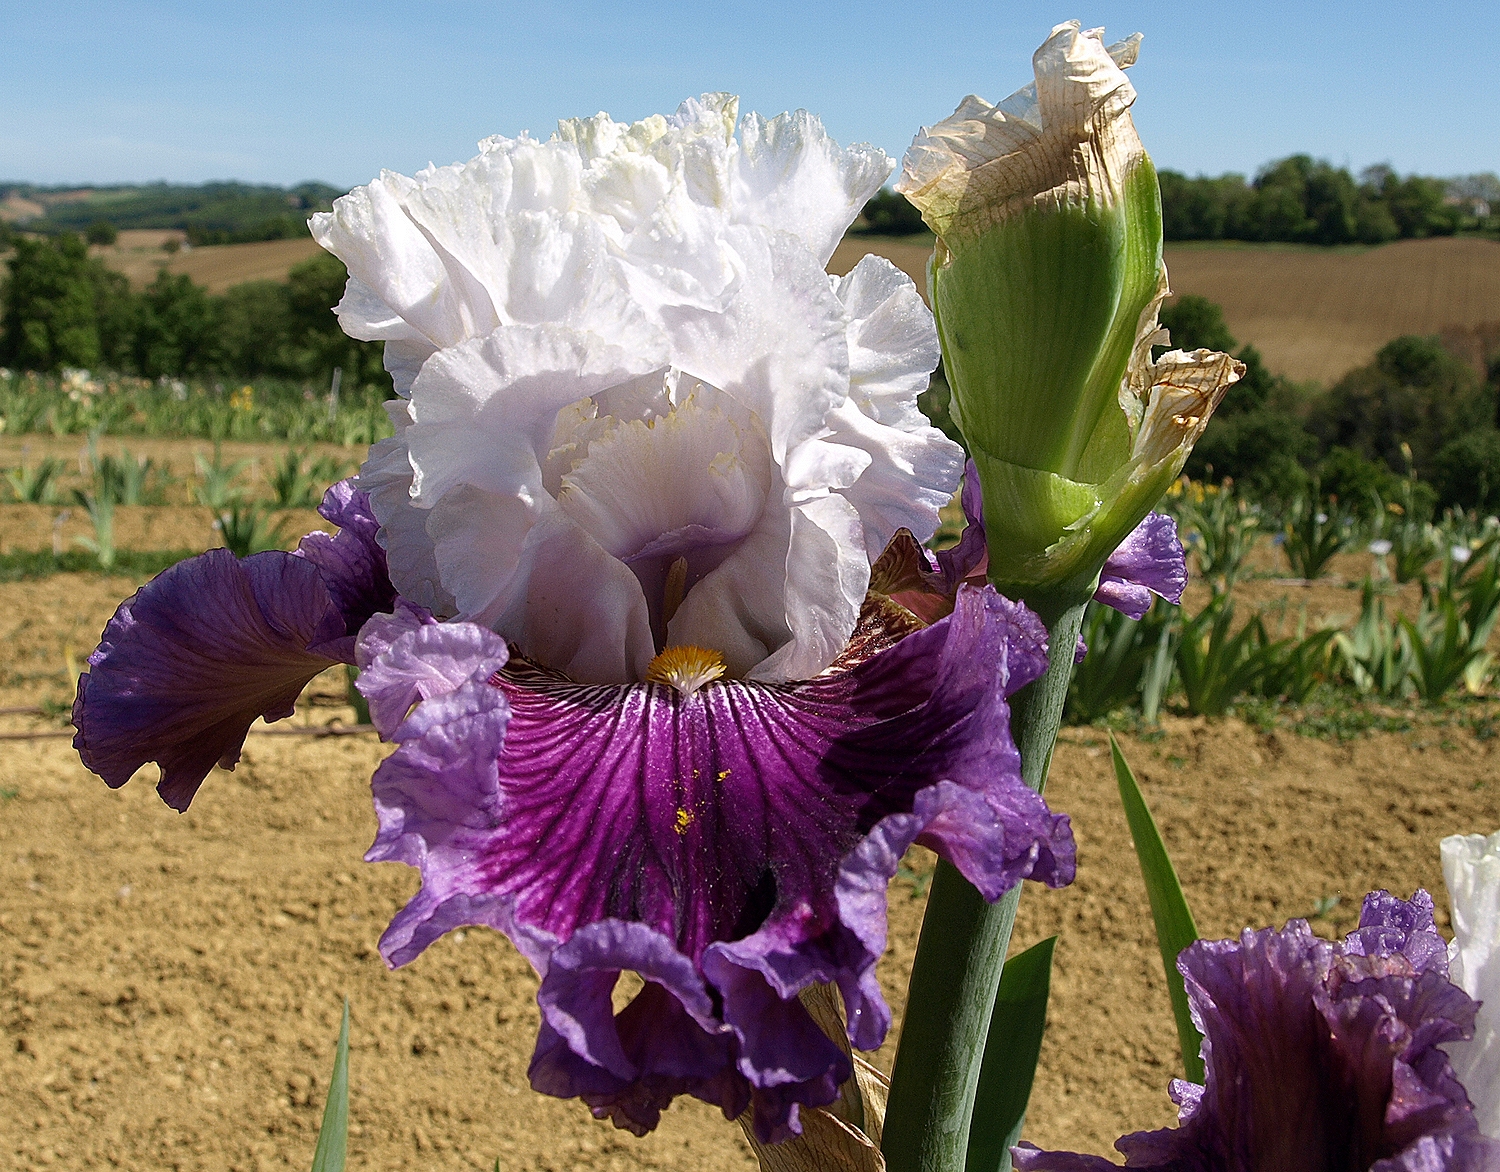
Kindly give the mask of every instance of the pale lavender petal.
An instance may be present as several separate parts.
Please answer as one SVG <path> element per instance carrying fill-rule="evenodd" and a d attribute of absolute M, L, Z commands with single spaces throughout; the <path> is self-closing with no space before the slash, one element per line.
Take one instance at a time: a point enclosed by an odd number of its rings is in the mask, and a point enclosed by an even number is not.
<path fill-rule="evenodd" d="M 85 765 L 113 787 L 122 786 L 145 762 L 156 761 L 162 770 L 157 790 L 168 805 L 183 811 L 215 763 L 229 770 L 237 762 L 248 728 L 259 716 L 271 722 L 290 715 L 303 686 L 335 660 L 308 648 L 323 647 L 342 634 L 345 624 L 315 564 L 278 550 L 239 560 L 226 550 L 214 550 L 170 567 L 119 607 L 80 677 L 72 719 L 78 731 L 73 741 Z"/>
<path fill-rule="evenodd" d="M 1150 513 L 1125 539 L 1105 563 L 1094 599 L 1138 621 L 1150 610 L 1153 593 L 1174 604 L 1179 603 L 1187 581 L 1187 569 L 1184 553 L 1173 518 L 1163 514 Z"/>
<path fill-rule="evenodd" d="M 376 540 L 379 525 L 371 509 L 367 492 L 354 487 L 353 479 L 346 479 L 329 487 L 317 511 L 340 528 L 334 536 L 318 530 L 301 538 L 296 554 L 317 565 L 333 601 L 344 619 L 344 628 L 334 643 L 316 650 L 347 663 L 354 662 L 353 648 L 354 638 L 371 615 L 393 611 L 397 596 L 388 574 L 386 554 Z"/>
<path fill-rule="evenodd" d="M 1344 955 L 1380 957 L 1401 953 L 1417 973 L 1431 969 L 1446 979 L 1448 975 L 1447 943 L 1436 930 L 1433 899 L 1427 891 L 1418 890 L 1411 901 L 1405 901 L 1384 890 L 1368 894 L 1364 900 L 1358 929 L 1348 935 L 1342 944 Z"/>
<path fill-rule="evenodd" d="M 504 640 L 486 628 L 467 622 L 436 623 L 421 608 L 403 608 L 401 616 L 381 616 L 366 625 L 374 630 L 361 636 L 358 651 L 363 666 L 356 685 L 369 703 L 371 718 L 382 738 L 389 739 L 417 701 L 446 695 L 470 680 L 486 680 L 506 664 L 510 655 Z M 411 627 L 392 640 L 391 633 L 403 625 Z M 377 648 L 381 649 L 372 659 L 368 654 Z"/>
<path fill-rule="evenodd" d="M 423 870 L 423 887 L 381 940 L 388 961 L 404 964 L 463 914 L 526 938 L 550 994 L 534 1072 L 541 1086 L 579 1095 L 626 1127 L 646 1128 L 673 1094 L 690 1093 L 729 1109 L 749 1099 L 760 1135 L 777 1139 L 797 1131 L 797 1105 L 829 1103 L 849 1071 L 842 1051 L 822 1037 L 794 994 L 816 979 L 837 981 L 851 1000 L 851 1035 L 863 1046 L 877 1045 L 890 1019 L 872 972 L 883 945 L 883 884 L 908 843 L 920 840 L 952 860 L 992 899 L 1025 876 L 1060 885 L 1072 876 L 1073 844 L 1068 824 L 1021 783 L 1005 699 L 1045 670 L 1045 631 L 1034 615 L 992 591 L 965 588 L 952 615 L 851 668 L 790 686 L 717 681 L 688 696 L 660 685 L 579 685 L 519 660 L 496 674 L 473 641 L 436 673 L 445 689 L 467 668 L 470 679 L 419 704 L 394 733 L 401 745 L 376 775 L 381 830 L 369 858 L 405 860 Z M 676 956 L 717 999 L 709 1018 L 684 977 L 648 976 L 683 1012 L 643 1008 L 612 1014 L 613 972 L 638 966 L 640 938 L 669 940 Z M 389 663 L 395 706 L 420 692 L 418 641 L 446 639 L 443 627 L 419 626 L 395 639 L 370 669 Z M 643 1019 L 636 1052 L 622 1048 L 627 1015 L 671 1022 L 670 1054 L 729 1053 L 728 1067 L 670 1069 L 648 1054 L 651 1028 Z M 554 980 L 563 951 L 584 934 L 590 950 Z M 639 937 L 598 927 L 624 921 Z"/>

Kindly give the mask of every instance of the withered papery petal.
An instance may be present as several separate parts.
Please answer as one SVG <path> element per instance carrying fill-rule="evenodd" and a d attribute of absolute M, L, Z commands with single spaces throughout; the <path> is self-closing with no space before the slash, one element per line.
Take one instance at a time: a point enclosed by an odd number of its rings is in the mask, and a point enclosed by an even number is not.
<path fill-rule="evenodd" d="M 1135 61 L 1141 34 L 1106 49 L 1100 29 L 1081 31 L 1077 20 L 1056 26 L 1033 58 L 1035 81 L 996 106 L 970 94 L 947 120 L 920 131 L 906 155 L 897 189 L 919 208 L 941 238 L 970 237 L 1029 207 L 1118 200 L 1126 173 L 1146 157 L 1128 111 L 1137 94 L 1122 70 Z"/>

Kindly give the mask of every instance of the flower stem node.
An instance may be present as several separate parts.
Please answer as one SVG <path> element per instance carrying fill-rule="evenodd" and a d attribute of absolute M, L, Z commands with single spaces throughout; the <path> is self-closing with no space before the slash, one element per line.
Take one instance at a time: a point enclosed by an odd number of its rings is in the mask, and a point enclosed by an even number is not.
<path fill-rule="evenodd" d="M 685 697 L 691 696 L 705 685 L 722 677 L 727 669 L 723 656 L 717 651 L 694 646 L 675 646 L 668 648 L 651 660 L 646 671 L 646 682 L 673 687 Z"/>
<path fill-rule="evenodd" d="M 1152 346 L 1167 343 L 1156 313 L 1169 292 L 1163 259 L 1160 197 L 1156 174 L 1129 117 L 1135 93 L 1123 70 L 1137 59 L 1140 35 L 1106 48 L 1101 33 L 1071 22 L 1057 26 L 1034 56 L 1035 81 L 995 107 L 970 95 L 950 118 L 919 133 L 906 157 L 899 188 L 939 236 L 928 279 L 955 413 L 984 483 L 992 582 L 1024 597 L 1060 592 L 1085 595 L 1108 554 L 1135 528 L 1179 471 L 1225 390 L 1244 372 L 1241 363 L 1211 351 L 1171 352 L 1153 362 Z"/>

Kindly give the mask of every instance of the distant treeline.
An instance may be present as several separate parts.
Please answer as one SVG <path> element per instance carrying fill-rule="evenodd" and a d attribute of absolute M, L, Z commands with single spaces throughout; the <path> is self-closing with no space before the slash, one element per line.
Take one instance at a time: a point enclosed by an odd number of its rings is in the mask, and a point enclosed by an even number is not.
<path fill-rule="evenodd" d="M 1251 182 L 1236 174 L 1191 178 L 1173 171 L 1160 171 L 1164 237 L 1169 241 L 1218 239 L 1331 245 L 1349 243 L 1379 244 L 1397 239 L 1452 234 L 1463 231 L 1500 231 L 1500 179 L 1489 173 L 1447 180 L 1411 175 L 1403 178 L 1387 166 L 1368 167 L 1357 180 L 1346 170 L 1303 154 L 1269 164 Z M 873 235 L 905 236 L 925 231 L 919 214 L 904 197 L 886 188 L 867 203 L 856 231 Z"/>
<path fill-rule="evenodd" d="M 347 271 L 338 259 L 323 253 L 293 268 L 286 282 L 258 281 L 234 286 L 221 295 L 211 295 L 185 275 L 172 276 L 164 270 L 140 292 L 133 292 L 125 278 L 89 255 L 84 240 L 71 232 L 48 238 L 17 237 L 0 292 L 0 366 L 45 372 L 66 368 L 103 369 L 150 378 L 207 375 L 325 380 L 335 367 L 342 367 L 346 384 L 389 385 L 381 364 L 381 344 L 356 342 L 343 334 L 331 309 L 342 296 Z"/>
<path fill-rule="evenodd" d="M 309 182 L 289 188 L 228 182 L 197 185 L 157 184 L 138 186 L 93 188 L 84 198 L 57 198 L 75 190 L 20 184 L 0 184 L 0 196 L 15 195 L 44 205 L 46 214 L 23 222 L 26 231 L 50 234 L 65 231 L 83 232 L 93 225 L 106 224 L 116 230 L 143 228 L 183 230 L 193 246 L 305 237 L 307 217 L 314 211 L 327 210 L 344 191 L 323 183 Z"/>
<path fill-rule="evenodd" d="M 1245 378 L 1231 388 L 1190 457 L 1187 470 L 1196 478 L 1215 480 L 1230 476 L 1255 498 L 1289 500 L 1317 481 L 1323 493 L 1334 495 L 1358 512 L 1397 499 L 1396 480 L 1415 473 L 1441 504 L 1490 512 L 1500 511 L 1500 341 L 1493 343 L 1483 373 L 1448 350 L 1437 337 L 1402 336 L 1386 344 L 1369 364 L 1350 371 L 1328 388 L 1299 386 L 1269 372 L 1252 346 L 1240 347 L 1225 324 L 1220 307 L 1205 298 L 1186 294 L 1164 308 L 1160 317 L 1175 348 L 1205 347 L 1235 354 L 1248 366 Z"/>

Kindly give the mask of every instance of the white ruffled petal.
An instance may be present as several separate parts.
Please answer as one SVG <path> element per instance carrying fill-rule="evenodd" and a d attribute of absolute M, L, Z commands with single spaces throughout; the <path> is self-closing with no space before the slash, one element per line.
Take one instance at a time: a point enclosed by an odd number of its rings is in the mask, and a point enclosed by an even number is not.
<path fill-rule="evenodd" d="M 841 494 L 857 508 L 863 525 L 865 548 L 873 561 L 899 528 L 910 529 L 919 542 L 926 542 L 937 531 L 940 510 L 958 489 L 964 461 L 964 450 L 914 412 L 920 422 L 904 427 L 885 426 L 860 411 L 852 399 L 830 414 L 828 421 L 832 434 L 826 446 L 857 452 L 867 461 L 863 472 Z"/>
<path fill-rule="evenodd" d="M 781 463 L 791 449 L 820 432 L 825 415 L 846 397 L 850 380 L 845 311 L 828 284 L 827 275 L 794 236 L 735 226 L 726 233 L 746 267 L 732 303 L 720 313 L 687 308 L 663 312 L 673 366 L 722 390 L 762 420 L 770 437 L 773 457 Z"/>
<path fill-rule="evenodd" d="M 734 178 L 735 215 L 738 220 L 796 234 L 814 255 L 820 267 L 826 265 L 846 230 L 893 170 L 894 162 L 880 149 L 863 143 L 843 149 L 828 136 L 820 120 L 803 109 L 767 120 L 752 112 L 741 122 L 741 146 Z"/>
<path fill-rule="evenodd" d="M 413 477 L 404 431 L 410 426 L 409 404 L 401 399 L 385 403 L 397 434 L 372 446 L 358 476 L 358 486 L 370 495 L 371 506 L 381 526 L 377 540 L 387 550 L 388 572 L 400 595 L 444 618 L 454 615 L 457 609 L 451 592 L 442 584 L 431 540 L 426 531 L 427 512 L 412 505 L 410 490 Z"/>
<path fill-rule="evenodd" d="M 916 398 L 926 389 L 942 355 L 934 321 L 911 279 L 886 258 L 866 254 L 847 275 L 833 280 L 834 290 L 849 316 L 848 337 L 850 372 L 850 393 L 862 410 L 880 423 L 901 427 L 926 426 L 927 421 L 916 408 Z"/>
<path fill-rule="evenodd" d="M 412 389 L 412 419 L 406 435 L 414 472 L 413 498 L 428 507 L 459 485 L 471 485 L 490 492 L 537 495 L 542 493 L 540 461 L 550 449 L 558 412 L 570 404 L 664 365 L 661 341 L 645 329 L 627 331 L 623 325 L 605 336 L 552 325 L 503 327 L 482 338 L 440 351 L 426 362 Z"/>
<path fill-rule="evenodd" d="M 1450 899 L 1454 937 L 1449 950 L 1450 979 L 1481 1003 L 1473 1039 L 1446 1045 L 1456 1072 L 1475 1108 L 1476 1118 L 1484 1134 L 1500 1139 L 1500 831 L 1492 835 L 1451 836 L 1441 841 L 1442 868 Z"/>
<path fill-rule="evenodd" d="M 582 683 L 613 683 L 642 680 L 655 651 L 646 603 L 638 580 L 624 564 L 604 551 L 583 529 L 553 506 L 533 525 L 524 544 L 511 589 L 479 618 L 541 662 Z"/>
<path fill-rule="evenodd" d="M 928 533 L 954 482 L 944 445 L 913 404 L 936 360 L 935 333 L 914 288 L 889 265 L 872 259 L 831 284 L 822 263 L 890 167 L 878 150 L 837 147 L 808 114 L 746 119 L 736 142 L 737 99 L 705 94 L 668 115 L 625 125 L 604 116 L 562 123 L 553 141 L 489 139 L 470 163 L 381 179 L 343 199 L 314 225 L 318 238 L 350 266 L 340 319 L 352 335 L 386 341 L 398 437 L 374 449 L 360 480 L 371 493 L 397 588 L 415 601 L 492 627 L 529 657 L 591 683 L 639 680 L 662 647 L 686 642 L 721 652 L 734 675 L 781 680 L 815 675 L 833 661 L 854 628 L 875 546 L 899 523 Z M 911 478 L 904 509 L 896 501 L 902 475 Z"/>
<path fill-rule="evenodd" d="M 786 617 L 793 638 L 746 674 L 750 678 L 771 682 L 811 678 L 826 668 L 843 648 L 853 630 L 870 580 L 870 563 L 863 548 L 860 517 L 853 505 L 836 493 L 791 509 L 791 539 L 785 563 Z"/>

